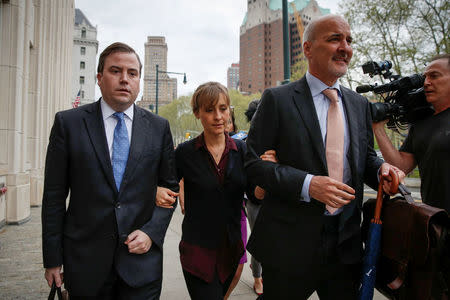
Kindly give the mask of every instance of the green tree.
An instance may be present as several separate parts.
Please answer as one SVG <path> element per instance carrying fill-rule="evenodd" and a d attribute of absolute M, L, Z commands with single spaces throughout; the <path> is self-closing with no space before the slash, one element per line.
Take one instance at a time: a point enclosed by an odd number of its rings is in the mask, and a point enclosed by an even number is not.
<path fill-rule="evenodd" d="M 408 75 L 421 72 L 427 61 L 433 56 L 439 53 L 449 53 L 450 47 L 449 33 L 450 5 L 448 0 L 396 0 L 392 1 L 376 0 L 343 0 L 340 6 L 352 29 L 354 54 L 353 63 L 359 65 L 369 60 L 391 60 L 393 64 L 393 72 L 399 75 Z M 351 72 L 362 72 L 354 68 L 346 78 L 348 82 L 356 82 L 355 78 L 362 78 L 355 75 Z"/>
<path fill-rule="evenodd" d="M 291 68 L 291 76 L 290 81 L 292 82 L 298 80 L 303 77 L 306 73 L 308 69 L 308 63 L 306 59 L 306 58 L 303 57 L 303 58 L 296 62 Z"/>

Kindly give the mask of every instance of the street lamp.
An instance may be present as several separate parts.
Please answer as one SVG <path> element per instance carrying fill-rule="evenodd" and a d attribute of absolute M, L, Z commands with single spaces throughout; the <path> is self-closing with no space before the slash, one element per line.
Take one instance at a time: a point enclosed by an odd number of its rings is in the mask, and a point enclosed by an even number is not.
<path fill-rule="evenodd" d="M 286 84 L 289 83 L 290 79 L 290 61 L 289 54 L 290 56 L 289 41 L 289 28 L 287 0 L 283 0 L 282 3 L 282 11 L 283 37 L 284 69 L 284 79 L 282 83 L 282 84 Z"/>
<path fill-rule="evenodd" d="M 159 70 L 159 66 L 160 65 L 156 64 L 156 78 L 155 103 L 155 111 L 158 116 L 158 91 L 159 77 L 159 73 L 172 74 L 180 75 L 184 75 L 183 82 L 185 85 L 187 82 L 186 77 L 186 73 L 170 72 L 165 71 L 161 71 Z"/>

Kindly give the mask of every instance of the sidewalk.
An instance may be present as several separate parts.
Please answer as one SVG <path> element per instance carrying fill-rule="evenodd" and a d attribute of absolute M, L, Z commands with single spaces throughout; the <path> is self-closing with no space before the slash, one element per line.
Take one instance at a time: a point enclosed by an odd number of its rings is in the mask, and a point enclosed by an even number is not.
<path fill-rule="evenodd" d="M 28 300 L 47 299 L 49 289 L 43 275 L 41 238 L 40 207 L 32 207 L 31 212 L 31 221 L 19 226 L 8 225 L 0 229 L 0 300 L 24 299 Z M 190 299 L 185 284 L 179 260 L 178 246 L 181 236 L 181 225 L 183 217 L 178 206 L 167 232 L 164 248 L 164 263 L 163 286 L 161 300 L 179 300 Z M 253 280 L 248 262 L 245 267 L 240 281 L 230 298 L 232 300 L 253 300 L 257 297 L 252 288 Z M 376 293 L 374 299 L 381 300 L 385 298 Z M 308 300 L 317 300 L 318 298 L 315 294 Z"/>

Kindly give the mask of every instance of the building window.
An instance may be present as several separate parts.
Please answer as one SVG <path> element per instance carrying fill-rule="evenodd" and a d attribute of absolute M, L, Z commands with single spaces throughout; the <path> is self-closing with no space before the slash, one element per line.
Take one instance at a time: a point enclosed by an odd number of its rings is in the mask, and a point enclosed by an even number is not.
<path fill-rule="evenodd" d="M 80 49 L 80 53 L 81 55 L 85 55 L 86 53 L 86 47 L 81 47 Z"/>
<path fill-rule="evenodd" d="M 86 38 L 86 28 L 82 28 L 81 35 L 82 38 Z"/>
<path fill-rule="evenodd" d="M 85 77 L 84 76 L 80 76 L 79 81 L 80 84 L 84 84 L 85 82 Z"/>
<path fill-rule="evenodd" d="M 85 62 L 84 61 L 80 61 L 80 69 L 85 69 Z"/>
<path fill-rule="evenodd" d="M 84 99 L 85 97 L 85 92 L 83 91 L 81 91 L 81 98 Z"/>

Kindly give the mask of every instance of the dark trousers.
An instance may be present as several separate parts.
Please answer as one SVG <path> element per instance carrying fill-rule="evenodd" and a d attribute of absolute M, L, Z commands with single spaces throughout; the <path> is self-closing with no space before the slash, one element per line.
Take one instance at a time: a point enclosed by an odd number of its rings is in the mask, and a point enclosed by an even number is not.
<path fill-rule="evenodd" d="M 348 300 L 357 299 L 361 269 L 361 264 L 354 264 L 350 265 L 341 263 L 337 254 L 338 226 L 338 216 L 324 216 L 325 220 L 325 224 L 322 233 L 322 242 L 317 252 L 317 264 L 310 270 L 296 270 L 300 272 L 276 269 L 270 266 L 263 265 L 264 295 L 264 300 L 307 299 L 316 291 L 321 300 Z"/>
<path fill-rule="evenodd" d="M 189 294 L 192 300 L 222 300 L 228 289 L 234 276 L 235 271 L 226 279 L 224 283 L 220 282 L 217 272 L 213 281 L 209 283 L 194 275 L 184 270 L 183 269 L 183 273 L 186 283 Z"/>
<path fill-rule="evenodd" d="M 117 273 L 115 269 L 113 268 L 101 289 L 97 294 L 98 295 L 92 297 L 80 295 L 76 295 L 69 290 L 69 294 L 70 300 L 145 300 L 155 300 L 159 299 L 161 291 L 162 283 L 162 279 L 152 282 L 151 283 L 141 287 L 131 287 L 120 278 Z"/>

